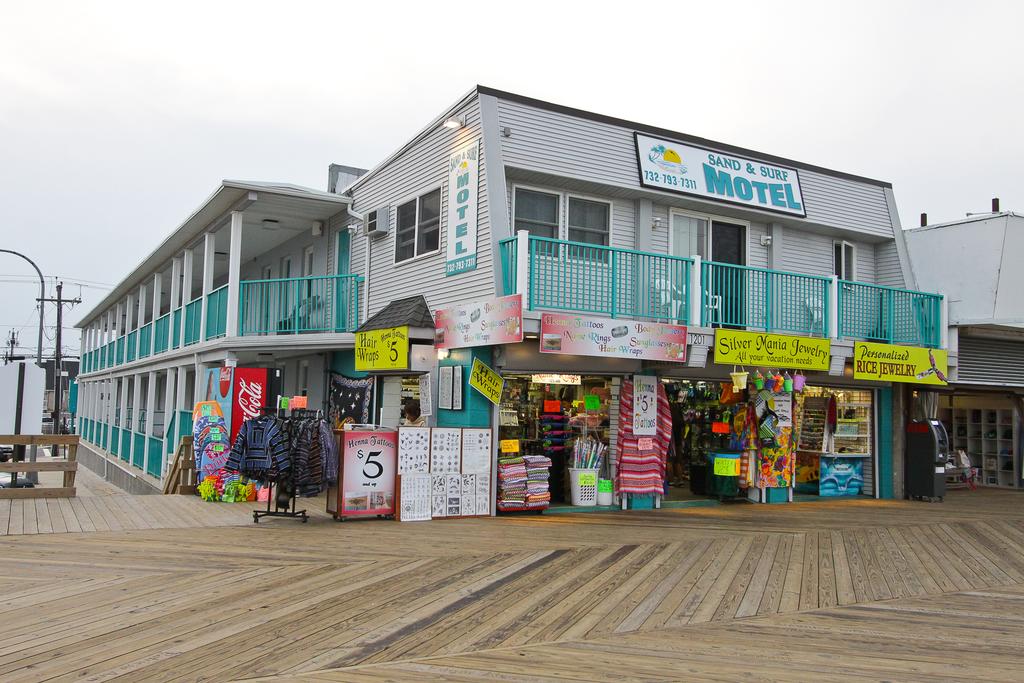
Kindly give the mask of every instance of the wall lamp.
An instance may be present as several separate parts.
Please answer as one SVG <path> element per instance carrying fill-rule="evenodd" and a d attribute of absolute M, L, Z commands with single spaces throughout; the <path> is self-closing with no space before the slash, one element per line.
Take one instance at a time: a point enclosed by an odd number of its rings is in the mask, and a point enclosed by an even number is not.
<path fill-rule="evenodd" d="M 462 128 L 465 124 L 464 118 L 454 117 L 450 117 L 443 122 L 444 127 L 454 130 Z"/>

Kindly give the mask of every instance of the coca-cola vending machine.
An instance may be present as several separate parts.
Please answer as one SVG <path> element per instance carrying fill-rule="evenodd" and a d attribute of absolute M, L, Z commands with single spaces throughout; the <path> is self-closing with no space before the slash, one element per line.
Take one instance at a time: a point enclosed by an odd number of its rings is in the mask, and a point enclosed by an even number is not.
<path fill-rule="evenodd" d="M 220 405 L 225 421 L 230 427 L 230 441 L 233 442 L 242 423 L 251 418 L 259 416 L 262 408 L 269 405 L 268 369 L 264 368 L 224 367 L 207 371 L 205 386 L 205 400 L 217 401 Z"/>

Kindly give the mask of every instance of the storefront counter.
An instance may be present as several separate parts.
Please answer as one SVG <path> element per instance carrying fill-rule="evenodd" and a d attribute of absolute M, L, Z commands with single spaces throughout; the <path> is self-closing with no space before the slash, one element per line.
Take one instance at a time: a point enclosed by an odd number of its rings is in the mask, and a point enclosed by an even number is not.
<path fill-rule="evenodd" d="M 867 454 L 859 453 L 828 454 L 805 451 L 797 451 L 796 492 L 813 494 L 825 497 L 855 496 L 861 494 L 864 482 L 863 473 L 865 460 L 871 456 Z"/>

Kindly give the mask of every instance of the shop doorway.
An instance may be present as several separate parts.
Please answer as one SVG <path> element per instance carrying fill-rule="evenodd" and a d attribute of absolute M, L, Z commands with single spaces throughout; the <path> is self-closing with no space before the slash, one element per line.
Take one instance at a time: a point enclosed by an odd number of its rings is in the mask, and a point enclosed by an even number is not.
<path fill-rule="evenodd" d="M 600 443 L 603 456 L 597 468 L 599 479 L 611 480 L 610 447 L 612 443 L 613 422 L 617 420 L 617 406 L 612 403 L 612 376 L 537 373 L 533 374 L 504 374 L 505 385 L 499 410 L 499 440 L 518 440 L 523 454 L 547 456 L 551 461 L 549 487 L 552 506 L 570 503 L 568 468 L 572 466 L 577 443 L 595 448 Z"/>

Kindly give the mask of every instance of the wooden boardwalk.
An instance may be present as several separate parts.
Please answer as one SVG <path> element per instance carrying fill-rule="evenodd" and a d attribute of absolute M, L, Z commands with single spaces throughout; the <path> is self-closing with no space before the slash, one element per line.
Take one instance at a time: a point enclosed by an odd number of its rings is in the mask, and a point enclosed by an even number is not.
<path fill-rule="evenodd" d="M 406 523 L 371 521 L 333 523 L 320 512 L 306 525 L 278 518 L 251 525 L 250 505 L 205 504 L 191 497 L 96 495 L 84 513 L 105 520 L 109 532 L 51 533 L 38 533 L 0 538 L 0 596 L 6 636 L 0 639 L 0 681 L 97 680 L 232 680 L 261 677 L 303 680 L 493 680 L 499 671 L 503 680 L 728 680 L 757 674 L 771 680 L 850 678 L 1020 680 L 1024 662 L 1024 509 L 1013 491 L 955 493 L 943 504 L 865 501 L 814 502 L 782 506 L 729 505 L 635 513 L 597 513 Z"/>

